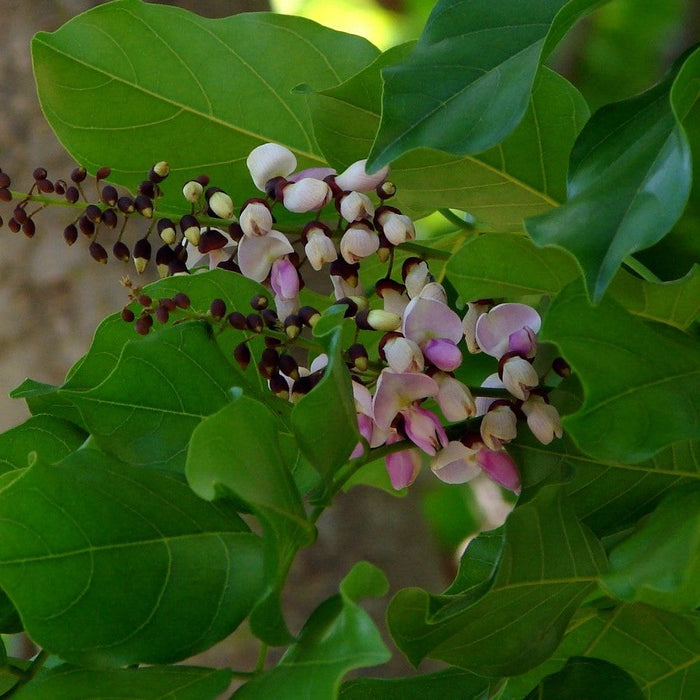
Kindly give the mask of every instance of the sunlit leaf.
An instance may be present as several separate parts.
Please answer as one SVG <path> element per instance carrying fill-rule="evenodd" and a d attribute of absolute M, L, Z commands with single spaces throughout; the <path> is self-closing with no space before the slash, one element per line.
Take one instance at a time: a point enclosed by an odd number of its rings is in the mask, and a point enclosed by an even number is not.
<path fill-rule="evenodd" d="M 700 437 L 700 352 L 691 338 L 671 327 L 647 323 L 633 316 L 612 300 L 605 299 L 596 307 L 591 307 L 580 279 L 568 286 L 552 303 L 545 317 L 539 338 L 556 343 L 563 356 L 578 375 L 585 391 L 585 401 L 580 410 L 564 419 L 564 426 L 585 453 L 599 460 L 642 461 L 672 443 Z"/>
<path fill-rule="evenodd" d="M 565 248 L 577 258 L 583 269 L 590 296 L 596 301 L 600 299 L 625 257 L 660 240 L 680 217 L 689 195 L 692 178 L 691 153 L 683 130 L 671 106 L 669 95 L 677 69 L 652 89 L 634 98 L 604 107 L 591 118 L 579 136 L 572 150 L 568 178 L 568 200 L 561 208 L 526 220 L 526 230 L 539 245 L 554 245 Z"/>
<path fill-rule="evenodd" d="M 60 666 L 36 677 L 16 693 L 15 697 L 21 700 L 55 700 L 60 697 L 75 700 L 94 700 L 98 698 L 168 698 L 174 700 L 214 700 L 225 692 L 231 680 L 231 672 L 225 669 L 221 670 L 188 666 L 165 666 L 134 669 L 83 669 L 70 666 Z"/>
<path fill-rule="evenodd" d="M 184 468 L 187 446 L 190 434 L 203 418 L 218 410 L 230 400 L 229 389 L 239 383 L 239 373 L 221 353 L 207 324 L 203 322 L 193 322 L 174 326 L 142 338 L 136 337 L 126 344 L 112 372 L 97 387 L 84 391 L 63 389 L 62 393 L 78 408 L 85 423 L 100 448 L 131 464 L 180 470 Z"/>
<path fill-rule="evenodd" d="M 576 20 L 601 2 L 594 0 L 574 2 L 558 15 L 559 10 L 566 5 L 565 0 L 527 0 L 515 6 L 483 0 L 467 3 L 462 0 L 441 0 L 434 9 L 412 54 L 400 64 L 382 71 L 385 85 L 382 106 L 382 122 L 371 156 L 370 168 L 378 168 L 413 148 L 425 146 L 459 154 L 476 153 L 494 146 L 510 134 L 523 117 L 548 32 L 562 36 Z"/>
<path fill-rule="evenodd" d="M 382 572 L 368 562 L 359 562 L 341 583 L 340 593 L 324 601 L 312 614 L 301 631 L 295 644 L 289 647 L 277 666 L 244 685 L 232 696 L 238 699 L 274 698 L 278 700 L 296 700 L 301 697 L 314 698 L 335 698 L 343 677 L 350 669 L 381 664 L 389 660 L 390 654 L 370 617 L 357 603 L 361 598 L 385 595 L 388 589 L 388 581 Z"/>
<path fill-rule="evenodd" d="M 182 203 L 181 183 L 204 172 L 239 201 L 255 192 L 244 162 L 250 150 L 266 141 L 282 142 L 296 153 L 300 168 L 324 164 L 312 138 L 310 121 L 304 99 L 292 90 L 302 82 L 320 90 L 344 81 L 376 57 L 378 50 L 361 37 L 334 31 L 299 17 L 260 13 L 236 15 L 223 19 L 208 19 L 180 9 L 131 0 L 118 0 L 98 7 L 71 20 L 54 33 L 37 33 L 31 46 L 40 102 L 47 118 L 70 155 L 93 172 L 104 164 L 112 166 L 111 180 L 134 189 L 155 162 L 165 159 L 171 164 L 170 179 L 164 184 L 165 206 Z"/>
<path fill-rule="evenodd" d="M 416 218 L 444 206 L 467 210 L 485 224 L 500 230 L 521 230 L 523 217 L 549 209 L 565 198 L 565 182 L 569 152 L 579 131 L 588 117 L 588 110 L 583 99 L 576 89 L 559 75 L 543 67 L 538 73 L 521 124 L 502 144 L 480 154 L 461 157 L 422 147 L 392 162 L 390 179 L 398 186 L 393 204 Z M 402 46 L 382 54 L 375 62 L 345 83 L 321 92 L 312 93 L 308 96 L 317 141 L 330 163 L 340 169 L 367 155 L 379 123 L 381 108 L 381 85 L 379 71 L 383 66 L 395 64 L 406 52 L 407 47 Z"/>
<path fill-rule="evenodd" d="M 491 569 L 488 565 L 476 579 L 467 572 L 460 575 L 463 585 L 462 593 L 451 587 L 448 595 L 432 596 L 420 589 L 406 589 L 398 593 L 391 602 L 388 613 L 389 626 L 396 643 L 414 664 L 427 655 L 481 675 L 498 676 L 522 673 L 544 661 L 556 647 L 565 631 L 567 622 L 595 583 L 598 574 L 606 564 L 601 546 L 578 521 L 566 502 L 560 485 L 544 486 L 531 501 L 517 507 L 506 523 L 506 542 L 492 584 L 484 591 Z M 464 556 L 470 561 L 470 547 Z"/>
<path fill-rule="evenodd" d="M 15 604 L 33 641 L 74 664 L 118 666 L 134 663 L 165 663 L 186 658 L 227 636 L 249 612 L 263 588 L 263 559 L 261 538 L 251 533 L 232 508 L 210 504 L 196 496 L 178 475 L 126 466 L 94 450 L 81 450 L 52 467 L 38 463 L 4 486 L 0 494 L 0 584 Z"/>

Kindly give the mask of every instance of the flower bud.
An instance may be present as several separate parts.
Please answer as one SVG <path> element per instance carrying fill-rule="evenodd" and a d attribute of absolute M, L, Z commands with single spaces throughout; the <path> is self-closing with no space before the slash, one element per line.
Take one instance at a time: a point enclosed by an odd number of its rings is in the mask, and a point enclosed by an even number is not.
<path fill-rule="evenodd" d="M 239 217 L 239 224 L 244 234 L 248 236 L 263 236 L 268 234 L 271 230 L 274 222 L 273 217 L 268 205 L 264 200 L 256 198 L 249 200 L 244 204 Z"/>
<path fill-rule="evenodd" d="M 116 241 L 113 246 L 112 251 L 115 257 L 122 262 L 128 262 L 130 255 L 129 249 L 126 244 L 122 241 Z"/>
<path fill-rule="evenodd" d="M 170 169 L 169 164 L 165 161 L 159 161 L 153 165 L 149 172 L 149 180 L 155 183 L 158 183 L 162 181 L 169 175 Z"/>
<path fill-rule="evenodd" d="M 330 201 L 332 193 L 328 184 L 321 180 L 313 178 L 304 178 L 296 182 L 291 182 L 285 185 L 282 189 L 282 202 L 284 206 L 288 211 L 296 213 L 304 213 L 318 210 L 325 206 Z"/>
<path fill-rule="evenodd" d="M 319 311 L 313 307 L 309 306 L 304 306 L 299 309 L 298 314 L 299 317 L 303 323 L 305 325 L 312 328 L 320 319 L 321 315 Z"/>
<path fill-rule="evenodd" d="M 183 195 L 188 202 L 195 204 L 199 201 L 203 193 L 203 187 L 201 183 L 195 180 L 191 180 L 186 182 L 182 190 Z"/>
<path fill-rule="evenodd" d="M 342 190 L 349 191 L 369 192 L 376 189 L 379 185 L 385 181 L 389 171 L 389 166 L 385 166 L 375 173 L 371 174 L 367 173 L 365 168 L 367 160 L 363 159 L 352 164 L 344 171 L 335 177 L 335 182 Z"/>
<path fill-rule="evenodd" d="M 180 218 L 179 226 L 183 235 L 193 246 L 197 246 L 200 240 L 201 234 L 199 223 L 195 216 L 187 214 Z"/>
<path fill-rule="evenodd" d="M 133 259 L 136 270 L 139 274 L 143 273 L 151 257 L 151 245 L 146 238 L 141 238 L 135 244 L 133 250 Z"/>
<path fill-rule="evenodd" d="M 100 197 L 101 201 L 111 207 L 115 206 L 119 197 L 118 193 L 115 187 L 111 185 L 105 185 L 102 189 L 100 193 Z"/>
<path fill-rule="evenodd" d="M 266 183 L 274 177 L 286 177 L 295 170 L 297 163 L 296 158 L 290 150 L 278 144 L 272 143 L 265 143 L 252 150 L 247 159 L 246 164 L 256 187 L 261 191 L 265 191 Z"/>
<path fill-rule="evenodd" d="M 369 228 L 366 224 L 359 222 L 350 225 L 346 230 L 340 242 L 340 251 L 342 256 L 345 261 L 351 264 L 357 263 L 361 260 L 375 253 L 379 247 L 379 238 L 376 233 Z"/>
<path fill-rule="evenodd" d="M 245 370 L 248 366 L 250 362 L 251 358 L 251 353 L 249 348 L 246 342 L 242 342 L 234 347 L 233 354 L 234 358 L 242 370 Z"/>
<path fill-rule="evenodd" d="M 96 241 L 93 241 L 89 247 L 89 252 L 93 259 L 99 263 L 103 264 L 107 264 L 108 257 L 107 253 L 103 246 Z"/>
<path fill-rule="evenodd" d="M 556 408 L 550 404 L 546 397 L 532 393 L 526 401 L 522 404 L 521 408 L 527 419 L 528 426 L 535 437 L 543 444 L 548 445 L 555 437 L 559 438 L 563 435 L 563 430 L 560 417 Z"/>
<path fill-rule="evenodd" d="M 394 331 L 401 326 L 401 318 L 399 315 L 379 309 L 360 310 L 355 317 L 358 328 L 366 330 L 390 331 Z"/>
<path fill-rule="evenodd" d="M 412 299 L 418 296 L 425 285 L 429 283 L 432 279 L 427 262 L 417 257 L 406 258 L 402 266 L 402 278 L 406 287 L 408 296 Z"/>
<path fill-rule="evenodd" d="M 415 239 L 415 228 L 412 220 L 407 216 L 392 207 L 384 206 L 377 210 L 375 220 L 375 224 L 391 244 L 397 246 L 409 240 Z"/>
<path fill-rule="evenodd" d="M 353 222 L 372 218 L 375 211 L 374 205 L 366 194 L 355 191 L 351 191 L 342 195 L 337 204 L 340 215 L 348 222 Z"/>
<path fill-rule="evenodd" d="M 539 378 L 536 371 L 530 362 L 517 354 L 507 353 L 503 355 L 499 361 L 498 371 L 499 377 L 508 391 L 517 398 L 524 401 L 528 398 L 530 391 L 539 384 Z"/>
<path fill-rule="evenodd" d="M 122 213 L 129 214 L 133 213 L 135 210 L 135 205 L 134 201 L 131 197 L 127 196 L 120 196 L 117 201 L 117 207 Z"/>
<path fill-rule="evenodd" d="M 475 415 L 476 411 L 475 401 L 467 386 L 449 374 L 442 372 L 436 372 L 432 376 L 439 386 L 439 392 L 435 398 L 443 414 L 447 420 L 452 422 L 463 421 Z"/>
<path fill-rule="evenodd" d="M 337 251 L 330 235 L 330 231 L 326 225 L 319 222 L 309 222 L 304 229 L 302 235 L 302 239 L 305 245 L 305 252 L 310 263 L 314 270 L 320 271 L 324 263 L 331 262 L 337 260 Z"/>
<path fill-rule="evenodd" d="M 234 209 L 231 197 L 226 193 L 220 190 L 214 190 L 208 197 L 208 206 L 211 214 L 219 218 L 226 219 L 231 219 L 234 215 Z"/>
<path fill-rule="evenodd" d="M 153 204 L 151 198 L 143 194 L 139 194 L 134 201 L 135 209 L 143 216 L 146 218 L 152 218 L 153 214 Z"/>
<path fill-rule="evenodd" d="M 487 412 L 483 417 L 480 427 L 480 434 L 485 445 L 492 450 L 500 450 L 503 444 L 510 441 L 516 437 L 517 433 L 517 421 L 516 416 L 509 403 L 499 400 L 495 400 Z"/>
<path fill-rule="evenodd" d="M 157 230 L 160 237 L 166 245 L 173 245 L 176 240 L 176 231 L 173 222 L 167 218 L 162 218 L 157 221 Z"/>

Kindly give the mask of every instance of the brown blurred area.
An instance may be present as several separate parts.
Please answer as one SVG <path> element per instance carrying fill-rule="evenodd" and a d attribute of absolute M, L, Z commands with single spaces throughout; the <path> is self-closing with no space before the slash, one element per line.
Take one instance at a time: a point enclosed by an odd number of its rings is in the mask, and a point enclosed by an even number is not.
<path fill-rule="evenodd" d="M 50 383 L 61 383 L 71 365 L 87 350 L 97 324 L 104 316 L 119 310 L 127 298 L 118 280 L 126 273 L 134 276 L 133 265 L 113 261 L 99 266 L 89 257 L 84 236 L 70 248 L 63 242 L 62 231 L 67 222 L 66 212 L 49 209 L 37 216 L 37 233 L 30 242 L 21 233 L 11 234 L 6 224 L 0 228 L 0 314 L 0 431 L 17 424 L 29 416 L 23 402 L 10 400 L 6 394 L 26 377 Z M 388 572 L 393 592 L 404 586 L 419 585 L 438 592 L 449 582 L 440 559 L 425 528 L 416 491 L 402 500 L 377 491 L 361 488 L 342 496 L 320 520 L 318 542 L 300 555 L 291 573 L 285 604 L 291 630 L 296 633 L 315 606 L 338 591 L 338 583 L 357 560 L 368 559 Z M 31 70 L 30 41 L 35 31 L 53 31 L 73 16 L 100 3 L 81 0 L 0 1 L 1 46 L 0 51 L 0 168 L 12 176 L 14 190 L 30 187 L 33 168 L 46 167 L 50 179 L 67 178 L 75 164 L 62 149 L 42 115 L 35 92 Z M 257 656 L 257 643 L 242 629 L 230 639 L 193 661 L 201 664 L 251 669 Z M 267 10 L 267 2 L 219 0 L 163 2 L 213 17 L 224 16 L 237 11 Z M 388 599 L 369 601 L 368 607 L 380 621 Z M 401 672 L 409 667 L 400 657 L 383 672 Z M 5 204 L 1 209 L 5 223 L 11 214 Z"/>

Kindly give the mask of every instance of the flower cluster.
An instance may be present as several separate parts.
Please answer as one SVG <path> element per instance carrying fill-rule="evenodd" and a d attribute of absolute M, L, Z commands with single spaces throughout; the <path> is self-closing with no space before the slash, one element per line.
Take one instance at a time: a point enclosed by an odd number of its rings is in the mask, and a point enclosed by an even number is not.
<path fill-rule="evenodd" d="M 137 271 L 142 273 L 151 257 L 150 235 L 161 238 L 155 258 L 161 276 L 187 274 L 215 266 L 238 273 L 266 286 L 274 300 L 274 309 L 263 294 L 251 299 L 252 313 L 228 312 L 224 300 L 215 298 L 207 310 L 195 312 L 185 294 L 155 300 L 128 280 L 129 302 L 121 314 L 142 335 L 177 314 L 245 332 L 234 352 L 234 360 L 244 369 L 252 362 L 251 339 L 264 335 L 265 347 L 255 366 L 276 396 L 293 401 L 310 392 L 323 375 L 327 357 L 318 354 L 304 367 L 300 345 L 310 346 L 305 331 L 320 318 L 320 311 L 302 303 L 305 280 L 326 269 L 326 287 L 316 291 L 331 295 L 357 326 L 354 341 L 344 354 L 351 375 L 360 439 L 350 459 L 366 456 L 367 450 L 382 447 L 392 485 L 399 490 L 413 483 L 425 459 L 440 480 L 462 484 L 482 472 L 509 490 L 519 491 L 520 475 L 505 446 L 516 437 L 518 422 L 526 423 L 537 439 L 546 444 L 562 434 L 561 421 L 534 366 L 541 317 L 529 305 L 481 300 L 468 303 L 463 318 L 448 304 L 447 290 L 432 277 L 427 260 L 409 255 L 416 232 L 412 219 L 387 202 L 396 192 L 388 177 L 388 167 L 369 175 L 361 159 L 340 173 L 328 168 L 297 169 L 296 156 L 282 145 L 267 142 L 251 151 L 246 165 L 258 194 L 237 207 L 228 193 L 211 185 L 206 174 L 186 182 L 182 189 L 185 210 L 177 221 L 157 214 L 161 187 L 171 168 L 164 161 L 155 164 L 133 198 L 102 182 L 110 175 L 108 167 L 96 173 L 97 202 L 89 202 L 82 185 L 87 173 L 78 167 L 70 175 L 71 184 L 49 181 L 45 169 L 35 169 L 33 190 L 20 198 L 7 225 L 30 236 L 34 233 L 34 213 L 27 211 L 29 204 L 50 194 L 61 196 L 81 212 L 64 230 L 65 242 L 74 243 L 80 232 L 89 238 L 89 252 L 96 261 L 107 262 L 108 254 L 97 238 L 101 231 L 119 230 L 111 250 L 118 260 L 133 259 Z M 493 357 L 498 369 L 475 388 L 460 380 L 465 352 L 483 352 Z M 148 231 L 129 249 L 122 239 L 127 221 L 135 215 L 148 222 Z M 361 261 L 378 257 L 388 268 L 379 281 L 361 279 Z M 0 201 L 18 199 L 9 189 L 11 179 L 0 171 Z M 289 225 L 281 210 L 309 216 L 302 225 Z M 395 278 L 396 247 L 410 250 Z"/>

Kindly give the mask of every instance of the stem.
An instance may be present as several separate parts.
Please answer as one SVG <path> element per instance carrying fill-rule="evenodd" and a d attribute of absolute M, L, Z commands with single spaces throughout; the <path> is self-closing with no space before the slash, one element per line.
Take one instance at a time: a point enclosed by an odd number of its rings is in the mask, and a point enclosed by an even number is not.
<path fill-rule="evenodd" d="M 11 666 L 10 667 L 12 674 L 18 676 L 20 679 L 16 685 L 3 696 L 5 697 L 10 697 L 16 693 L 20 688 L 32 680 L 41 670 L 49 657 L 49 653 L 45 650 L 41 650 L 34 659 L 29 667 L 24 672 Z"/>
<path fill-rule="evenodd" d="M 454 213 L 453 211 L 448 208 L 443 208 L 439 210 L 439 211 L 442 216 L 452 223 L 456 225 L 460 228 L 471 230 L 475 229 L 474 228 L 474 224 L 470 221 L 468 221 Z"/>
<path fill-rule="evenodd" d="M 631 255 L 629 255 L 623 260 L 623 264 L 638 275 L 644 280 L 648 282 L 659 283 L 664 282 L 642 263 Z"/>

